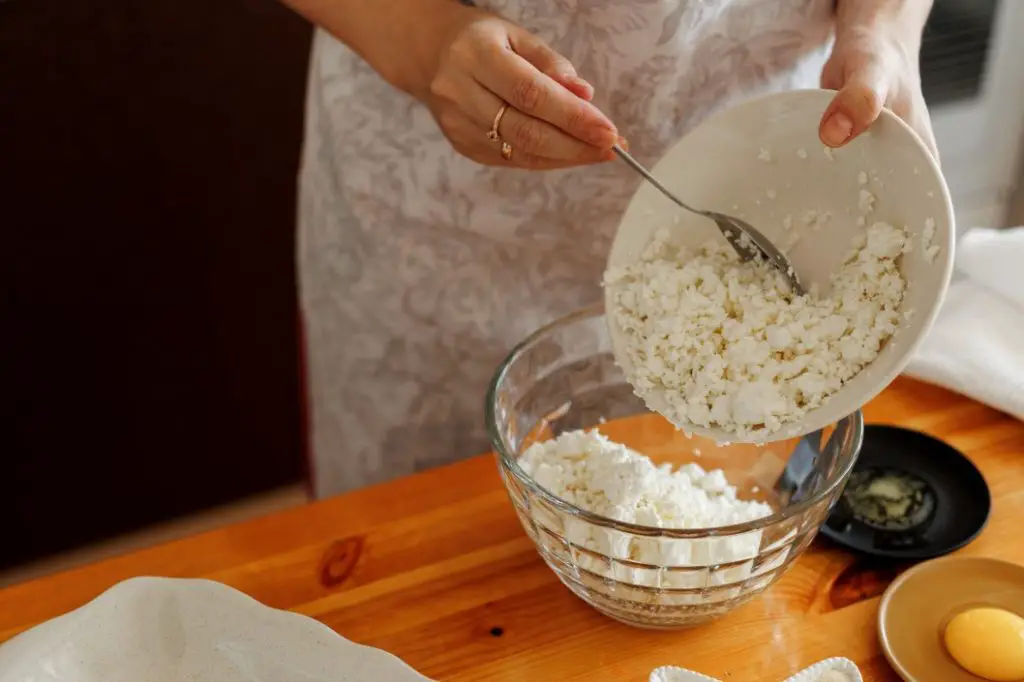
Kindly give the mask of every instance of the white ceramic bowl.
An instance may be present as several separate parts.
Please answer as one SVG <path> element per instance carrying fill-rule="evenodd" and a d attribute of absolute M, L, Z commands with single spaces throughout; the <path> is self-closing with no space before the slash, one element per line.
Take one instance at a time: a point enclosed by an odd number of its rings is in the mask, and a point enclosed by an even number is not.
<path fill-rule="evenodd" d="M 875 396 L 900 373 L 934 321 L 951 277 L 954 251 L 954 217 L 949 193 L 939 167 L 918 136 L 901 120 L 886 109 L 871 129 L 842 149 L 827 152 L 818 138 L 819 120 L 835 93 L 823 90 L 803 90 L 770 95 L 745 102 L 709 118 L 671 148 L 652 170 L 655 176 L 679 197 L 697 207 L 742 217 L 781 247 L 794 230 L 803 235 L 788 255 L 806 287 L 817 283 L 822 293 L 828 292 L 829 275 L 841 264 L 855 236 L 867 228 L 857 224 L 859 191 L 865 188 L 875 196 L 874 210 L 867 218 L 867 225 L 878 220 L 906 228 L 914 247 L 901 258 L 900 268 L 908 284 L 901 310 L 913 312 L 875 360 L 816 409 L 766 438 L 773 440 L 804 435 L 844 418 Z M 723 239 L 711 220 L 682 211 L 646 182 L 636 192 L 621 222 L 609 258 L 609 267 L 624 267 L 636 262 L 657 229 L 669 228 L 677 240 L 695 248 L 712 239 Z M 625 338 L 609 314 L 609 329 L 617 362 L 630 374 Z M 831 218 L 818 232 L 804 226 L 802 218 L 808 210 L 829 211 Z M 743 440 L 721 429 L 692 426 L 685 429 L 720 442 Z M 935 221 L 932 244 L 940 248 L 930 262 L 925 255 L 923 234 L 927 220 Z M 658 395 L 647 396 L 648 407 L 661 412 Z M 612 310 L 614 286 L 606 290 L 606 310 Z M 785 216 L 792 216 L 792 231 L 782 227 Z M 868 174 L 868 185 L 860 184 L 861 172 Z M 771 160 L 763 160 L 762 150 L 767 150 Z"/>

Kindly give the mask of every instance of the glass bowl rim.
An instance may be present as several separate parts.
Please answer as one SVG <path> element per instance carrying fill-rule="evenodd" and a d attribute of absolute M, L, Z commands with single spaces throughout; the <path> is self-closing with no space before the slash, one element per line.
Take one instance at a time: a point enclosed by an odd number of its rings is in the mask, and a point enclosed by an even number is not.
<path fill-rule="evenodd" d="M 535 342 L 553 330 L 585 319 L 604 315 L 604 303 L 599 303 L 578 310 L 547 323 L 519 342 L 499 365 L 488 386 L 485 399 L 485 420 L 488 434 L 500 464 L 531 492 L 558 510 L 597 525 L 640 536 L 679 539 L 693 539 L 736 535 L 764 529 L 802 514 L 832 494 L 848 477 L 856 463 L 863 444 L 864 432 L 864 418 L 860 409 L 842 419 L 851 423 L 854 455 L 849 458 L 820 491 L 808 499 L 789 506 L 768 516 L 743 523 L 712 527 L 680 529 L 655 527 L 615 520 L 581 508 L 561 499 L 534 481 L 518 464 L 516 456 L 507 450 L 497 424 L 494 407 L 497 390 L 515 361 Z"/>

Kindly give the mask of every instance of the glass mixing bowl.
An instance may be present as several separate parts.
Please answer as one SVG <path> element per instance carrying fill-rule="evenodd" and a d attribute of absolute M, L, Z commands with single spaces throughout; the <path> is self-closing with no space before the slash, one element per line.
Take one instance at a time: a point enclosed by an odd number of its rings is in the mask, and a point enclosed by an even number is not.
<path fill-rule="evenodd" d="M 632 625 L 660 628 L 687 626 L 722 616 L 772 585 L 810 543 L 843 489 L 861 447 L 864 419 L 859 411 L 827 428 L 801 438 L 756 445 L 740 444 L 720 446 L 696 437 L 690 438 L 644 407 L 614 361 L 601 306 L 571 314 L 535 332 L 514 349 L 494 374 L 486 399 L 487 424 L 504 483 L 521 522 L 547 564 L 571 591 L 604 614 Z M 620 522 L 583 510 L 556 497 L 531 479 L 517 463 L 517 458 L 530 444 L 557 436 L 562 431 L 597 428 L 609 438 L 650 457 L 657 464 L 697 464 L 706 470 L 722 469 L 741 499 L 756 499 L 772 505 L 772 515 L 751 522 L 715 528 L 676 530 Z M 677 558 L 655 566 L 637 559 L 652 556 Z"/>

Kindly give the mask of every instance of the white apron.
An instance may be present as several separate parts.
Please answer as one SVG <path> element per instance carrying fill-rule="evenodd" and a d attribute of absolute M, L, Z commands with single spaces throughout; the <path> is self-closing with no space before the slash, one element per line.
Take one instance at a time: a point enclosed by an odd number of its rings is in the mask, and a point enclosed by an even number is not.
<path fill-rule="evenodd" d="M 306 341 L 312 456 L 316 492 L 322 496 L 377 482 L 490 450 L 483 419 L 484 392 L 492 373 L 513 345 L 542 324 L 601 299 L 599 282 L 615 226 L 638 182 L 633 172 L 617 162 L 568 171 L 534 172 L 480 166 L 455 154 L 424 106 L 390 87 L 358 57 L 326 33 L 318 32 L 314 40 L 307 107 L 306 138 L 300 185 L 298 265 Z M 495 0 L 480 3 L 540 36 L 571 61 L 595 89 L 594 103 L 615 122 L 639 160 L 651 165 L 695 123 L 720 107 L 762 92 L 816 86 L 831 41 L 833 0 Z"/>

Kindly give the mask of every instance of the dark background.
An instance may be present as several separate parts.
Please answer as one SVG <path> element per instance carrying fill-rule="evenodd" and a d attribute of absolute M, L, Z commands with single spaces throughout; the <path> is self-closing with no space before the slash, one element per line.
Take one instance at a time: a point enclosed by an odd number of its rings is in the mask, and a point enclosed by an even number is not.
<path fill-rule="evenodd" d="M 2 389 L 0 451 L 0 567 L 299 480 L 303 474 L 294 261 L 294 202 L 310 30 L 305 23 L 271 0 L 0 0 L 0 339 Z"/>

